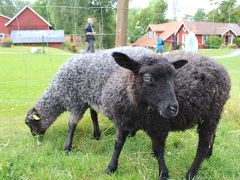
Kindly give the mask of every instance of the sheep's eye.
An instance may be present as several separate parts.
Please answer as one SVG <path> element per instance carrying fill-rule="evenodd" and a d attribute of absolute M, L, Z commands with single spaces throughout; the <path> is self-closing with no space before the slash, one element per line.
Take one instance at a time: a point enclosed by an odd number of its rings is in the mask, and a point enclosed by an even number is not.
<path fill-rule="evenodd" d="M 149 73 L 145 73 L 143 76 L 143 81 L 149 83 L 153 82 L 152 81 L 152 77 Z"/>

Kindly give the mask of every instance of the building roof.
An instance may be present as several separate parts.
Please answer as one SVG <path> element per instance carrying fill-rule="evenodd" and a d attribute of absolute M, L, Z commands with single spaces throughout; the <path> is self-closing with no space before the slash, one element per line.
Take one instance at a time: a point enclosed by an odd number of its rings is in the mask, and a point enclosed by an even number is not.
<path fill-rule="evenodd" d="M 11 18 L 4 15 L 0 14 L 0 17 L 3 17 L 10 20 Z"/>
<path fill-rule="evenodd" d="M 163 40 L 167 40 L 170 36 L 175 34 L 179 31 L 182 26 L 184 26 L 188 32 L 192 29 L 193 32 L 198 35 L 223 35 L 227 33 L 228 31 L 232 31 L 236 36 L 240 36 L 240 27 L 238 24 L 224 23 L 204 22 L 198 22 L 182 21 L 179 21 L 175 22 L 171 22 L 159 24 L 151 24 L 146 28 L 147 33 L 145 34 L 132 44 L 133 45 L 139 46 L 152 47 L 155 45 L 156 41 L 156 35 L 153 39 L 148 38 L 148 32 L 151 31 L 158 33 Z"/>
<path fill-rule="evenodd" d="M 50 27 L 51 27 L 51 24 L 48 22 L 42 17 L 34 10 L 29 6 L 28 5 L 26 6 L 20 11 L 12 18 L 4 25 L 7 26 L 12 22 L 23 12 L 27 9 L 29 9 L 35 14 L 42 20 Z"/>
<path fill-rule="evenodd" d="M 151 24 L 147 27 L 147 31 L 152 31 L 161 33 L 160 36 L 164 41 L 173 34 L 174 34 L 179 27 L 182 23 L 180 22 L 168 22 L 170 23 L 156 24 Z M 152 39 L 148 38 L 148 33 L 146 33 L 136 41 L 133 43 L 131 44 L 134 45 L 138 46 L 152 47 L 156 42 L 156 37 Z"/>
<path fill-rule="evenodd" d="M 231 31 L 237 36 L 240 36 L 240 27 L 238 24 L 224 23 L 206 22 L 195 22 L 183 21 L 182 24 L 186 27 L 188 31 L 192 28 L 195 34 L 204 35 L 223 35 L 230 30 Z"/>

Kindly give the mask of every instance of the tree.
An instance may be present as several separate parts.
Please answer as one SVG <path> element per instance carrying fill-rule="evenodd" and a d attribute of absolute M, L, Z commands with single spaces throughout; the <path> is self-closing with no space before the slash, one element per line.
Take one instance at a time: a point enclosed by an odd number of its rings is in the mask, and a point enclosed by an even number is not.
<path fill-rule="evenodd" d="M 157 24 L 161 23 L 166 22 L 165 15 L 167 8 L 167 4 L 165 0 L 151 0 L 148 7 L 145 8 L 140 10 L 138 9 L 134 9 L 129 12 L 129 32 L 130 36 L 129 41 L 132 42 L 136 41 L 137 39 L 145 33 L 146 33 L 146 28 L 147 28 L 149 24 Z"/>
<path fill-rule="evenodd" d="M 29 1 L 13 0 L 1 0 L 0 3 L 0 14 L 10 17 L 12 17 L 24 7 L 26 5 L 31 3 Z"/>
<path fill-rule="evenodd" d="M 115 43 L 115 36 L 112 34 L 115 34 L 115 28 L 116 24 L 115 23 L 115 19 L 116 13 L 114 9 L 116 8 L 116 0 L 91 0 L 89 5 L 91 17 L 92 15 L 96 21 L 95 24 L 95 29 L 98 35 L 97 37 L 98 45 L 100 49 L 105 48 L 109 48 L 114 47 Z"/>
<path fill-rule="evenodd" d="M 50 22 L 50 19 L 48 7 L 48 0 L 38 0 L 34 2 L 32 6 L 32 7 L 35 11 L 39 13 L 39 15 L 43 16 L 42 17 Z"/>
<path fill-rule="evenodd" d="M 205 21 L 206 17 L 206 14 L 204 9 L 202 8 L 198 8 L 196 13 L 195 14 L 193 18 L 195 22 L 196 21 L 198 22 L 201 21 Z"/>
<path fill-rule="evenodd" d="M 89 6 L 88 0 L 67 0 L 69 1 L 63 0 L 53 0 L 49 1 L 49 9 L 48 7 L 50 19 L 56 29 L 64 29 L 65 34 L 70 34 L 83 33 L 84 25 L 86 24 L 86 20 L 88 12 L 88 4 Z"/>
<path fill-rule="evenodd" d="M 207 14 L 207 21 L 219 22 L 228 23 L 240 23 L 240 8 L 239 4 L 237 7 L 237 1 L 235 0 L 221 0 L 223 1 L 216 2 L 215 5 L 219 6 L 215 9 L 211 11 Z"/>

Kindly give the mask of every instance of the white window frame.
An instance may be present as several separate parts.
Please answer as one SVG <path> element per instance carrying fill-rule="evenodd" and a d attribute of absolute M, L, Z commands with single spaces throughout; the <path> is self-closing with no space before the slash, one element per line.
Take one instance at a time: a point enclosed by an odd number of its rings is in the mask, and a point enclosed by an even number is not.
<path fill-rule="evenodd" d="M 0 35 L 2 35 L 2 37 L 0 37 L 0 39 L 4 39 L 5 38 L 5 34 L 4 33 L 0 33 Z"/>
<path fill-rule="evenodd" d="M 154 39 L 155 35 L 155 32 L 151 31 L 149 31 L 148 34 L 148 38 L 150 39 Z"/>
<path fill-rule="evenodd" d="M 206 45 L 204 44 L 206 44 L 207 36 L 208 35 L 202 35 L 202 44 Z"/>
<path fill-rule="evenodd" d="M 187 34 L 182 34 L 182 43 L 185 44 L 186 42 Z"/>

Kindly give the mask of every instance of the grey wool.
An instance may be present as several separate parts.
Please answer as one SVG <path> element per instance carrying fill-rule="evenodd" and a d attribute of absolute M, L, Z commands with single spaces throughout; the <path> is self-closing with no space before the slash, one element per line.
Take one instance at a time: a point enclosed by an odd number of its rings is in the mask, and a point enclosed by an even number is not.
<path fill-rule="evenodd" d="M 156 54 L 146 48 L 136 47 L 121 47 L 90 54 L 83 54 L 75 57 L 63 64 L 56 74 L 49 86 L 38 100 L 27 116 L 31 119 L 32 115 L 40 115 L 41 121 L 32 123 L 38 127 L 32 128 L 32 134 L 37 133 L 33 131 L 39 131 L 38 133 L 42 134 L 57 118 L 60 114 L 66 111 L 70 112 L 70 118 L 69 122 L 72 123 L 77 124 L 88 107 L 91 107 L 98 111 L 102 112 L 102 98 L 105 99 L 102 95 L 103 88 L 107 82 L 112 73 L 120 69 L 120 76 L 125 76 L 125 72 L 129 73 L 129 72 L 117 64 L 112 56 L 112 52 L 121 52 L 127 54 L 131 58 L 133 58 L 143 63 L 145 59 L 156 57 Z"/>

